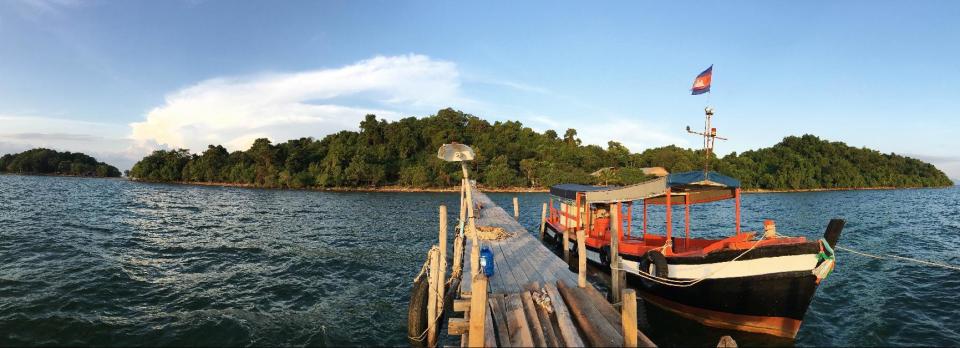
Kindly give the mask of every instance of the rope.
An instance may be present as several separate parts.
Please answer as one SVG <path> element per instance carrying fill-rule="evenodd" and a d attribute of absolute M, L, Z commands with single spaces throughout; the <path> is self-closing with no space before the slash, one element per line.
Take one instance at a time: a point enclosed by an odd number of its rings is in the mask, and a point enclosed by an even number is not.
<path fill-rule="evenodd" d="M 844 247 L 840 246 L 835 246 L 836 249 L 842 250 L 856 254 L 866 257 L 882 260 L 886 258 L 891 258 L 903 260 L 927 265 L 949 269 L 960 271 L 960 266 L 953 265 L 910 258 L 894 255 L 876 255 L 858 251 Z"/>
<path fill-rule="evenodd" d="M 697 279 L 683 280 L 678 280 L 654 276 L 647 273 L 640 269 L 637 274 L 641 277 L 662 285 L 677 287 L 689 287 L 709 278 L 727 267 L 754 249 L 764 240 L 764 236 L 762 236 L 748 249 L 722 266 L 703 277 Z M 618 266 L 617 269 L 621 269 Z"/>
<path fill-rule="evenodd" d="M 409 339 L 414 340 L 421 343 L 431 328 L 437 325 L 444 312 L 442 309 L 437 311 L 436 317 L 429 321 L 424 331 L 416 337 L 412 336 L 408 336 Z M 443 284 L 437 284 L 437 297 L 440 302 L 438 303 L 445 303 L 444 288 Z M 434 254 L 439 253 L 439 248 L 435 244 L 428 252 L 427 262 L 425 264 L 423 269 L 426 269 L 430 259 L 434 258 Z M 423 274 L 424 270 L 421 270 L 421 275 Z M 419 279 L 420 275 L 415 279 Z"/>

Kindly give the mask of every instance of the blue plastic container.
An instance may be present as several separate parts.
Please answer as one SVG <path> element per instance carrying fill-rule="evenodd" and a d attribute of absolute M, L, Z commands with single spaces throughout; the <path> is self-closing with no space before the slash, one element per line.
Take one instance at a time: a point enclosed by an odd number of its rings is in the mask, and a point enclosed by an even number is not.
<path fill-rule="evenodd" d="M 489 277 L 493 276 L 494 272 L 494 256 L 491 250 L 487 247 L 482 247 L 480 253 L 480 267 L 483 271 L 486 276 Z"/>

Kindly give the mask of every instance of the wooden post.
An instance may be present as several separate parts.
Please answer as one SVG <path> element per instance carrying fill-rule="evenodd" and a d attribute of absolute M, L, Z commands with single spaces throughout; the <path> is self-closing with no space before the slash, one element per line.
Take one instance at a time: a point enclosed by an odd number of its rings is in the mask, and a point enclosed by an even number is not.
<path fill-rule="evenodd" d="M 471 284 L 471 306 L 468 335 L 468 347 L 481 347 L 485 346 L 485 319 L 487 303 L 487 277 L 480 271 L 473 279 Z"/>
<path fill-rule="evenodd" d="M 670 187 L 666 191 L 665 201 L 666 213 L 666 243 L 673 243 L 672 242 L 672 208 L 671 199 L 672 193 Z M 668 253 L 672 253 L 673 249 L 671 244 L 671 247 L 665 251 Z"/>
<path fill-rule="evenodd" d="M 563 243 L 562 241 L 563 253 L 564 261 L 568 263 L 569 263 L 570 252 L 569 239 L 569 228 L 565 228 L 563 232 Z"/>
<path fill-rule="evenodd" d="M 514 214 L 515 220 L 519 220 L 519 212 L 518 197 L 514 196 L 516 197 L 513 197 L 513 202 Z"/>
<path fill-rule="evenodd" d="M 740 188 L 736 188 L 735 191 L 735 230 L 737 236 L 741 233 L 741 221 L 740 217 L 741 203 L 741 192 Z"/>
<path fill-rule="evenodd" d="M 542 241 L 544 236 L 545 230 L 546 219 L 547 209 L 547 203 L 543 203 L 542 207 L 541 220 L 539 235 L 540 240 Z"/>
<path fill-rule="evenodd" d="M 475 224 L 475 211 L 472 196 L 472 187 L 467 176 L 467 168 L 465 162 L 461 162 L 463 173 L 464 171 L 464 181 L 466 197 L 467 215 L 468 221 L 467 225 L 471 240 L 471 276 L 476 275 L 479 271 L 479 257 L 480 249 L 478 235 Z"/>
<path fill-rule="evenodd" d="M 610 254 L 611 282 L 612 287 L 611 292 L 612 302 L 615 303 L 620 302 L 621 288 L 622 284 L 620 284 L 620 262 L 618 246 L 621 226 L 620 225 L 620 207 L 619 202 L 615 204 L 611 204 Z"/>
<path fill-rule="evenodd" d="M 445 293 L 447 262 L 447 236 L 448 232 L 447 209 L 446 205 L 440 205 L 439 210 L 439 224 L 440 222 L 439 231 L 439 277 L 438 276 L 440 293 Z M 442 311 L 444 307 L 444 300 L 442 297 L 437 304 L 438 311 Z"/>
<path fill-rule="evenodd" d="M 427 324 L 428 328 L 427 339 L 427 347 L 435 347 L 437 342 L 437 325 L 438 295 L 438 288 L 443 285 L 439 285 L 439 254 L 436 250 L 432 250 L 430 254 L 430 263 L 428 277 L 429 289 L 428 293 Z"/>
<path fill-rule="evenodd" d="M 585 230 L 577 230 L 578 252 L 578 257 L 579 261 L 578 266 L 578 285 L 581 289 L 586 287 L 586 275 L 587 261 L 585 241 Z"/>
<path fill-rule="evenodd" d="M 465 197 L 466 183 L 465 185 L 466 180 L 462 180 L 461 186 L 460 197 L 460 208 L 459 221 L 464 223 L 463 228 L 466 228 L 466 201 Z"/>
<path fill-rule="evenodd" d="M 624 347 L 638 347 L 637 309 L 636 294 L 633 289 L 624 289 L 622 298 L 623 302 L 621 308 L 621 319 L 624 336 Z"/>

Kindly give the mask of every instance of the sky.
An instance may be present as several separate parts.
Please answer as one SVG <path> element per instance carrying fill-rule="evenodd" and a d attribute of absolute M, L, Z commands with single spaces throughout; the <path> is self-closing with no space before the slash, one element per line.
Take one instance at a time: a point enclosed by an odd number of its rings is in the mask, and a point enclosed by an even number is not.
<path fill-rule="evenodd" d="M 153 149 L 186 148 L 199 153 L 209 144 L 222 144 L 231 150 L 245 150 L 257 137 L 268 137 L 276 143 L 305 136 L 320 137 L 341 130 L 355 130 L 368 112 L 389 120 L 412 116 L 426 117 L 447 106 L 493 121 L 515 119 L 536 130 L 575 128 L 584 142 L 605 146 L 609 140 L 619 141 L 635 152 L 667 144 L 698 148 L 702 141 L 684 131 L 685 126 L 702 127 L 704 106 L 713 105 L 718 133 L 730 139 L 716 143 L 720 154 L 772 146 L 788 135 L 814 134 L 822 138 L 931 161 L 953 178 L 960 178 L 959 108 L 954 103 L 960 72 L 960 1 L 812 1 L 594 2 L 540 1 L 154 1 L 0 0 L 0 154 L 40 147 L 85 152 L 125 170 Z M 711 94 L 692 96 L 689 90 L 696 75 L 711 65 L 715 66 Z"/>

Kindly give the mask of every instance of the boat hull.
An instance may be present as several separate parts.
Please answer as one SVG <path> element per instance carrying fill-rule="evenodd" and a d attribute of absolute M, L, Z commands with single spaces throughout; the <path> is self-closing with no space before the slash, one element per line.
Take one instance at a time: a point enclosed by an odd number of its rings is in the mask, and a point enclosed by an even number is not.
<path fill-rule="evenodd" d="M 637 255 L 621 254 L 627 282 L 631 287 L 636 289 L 646 305 L 652 305 L 677 315 L 712 327 L 770 335 L 794 339 L 817 289 L 817 280 L 812 271 L 819 263 L 816 254 L 819 249 L 815 242 L 759 247 L 744 255 L 739 251 L 728 251 L 693 257 L 666 257 L 667 278 L 678 280 L 704 279 L 692 285 L 679 287 L 661 284 L 640 275 L 642 257 Z M 605 272 L 611 272 L 601 249 L 587 246 L 587 260 Z M 560 236 L 545 239 L 554 243 L 561 239 L 563 235 L 548 225 L 547 236 Z M 571 248 L 575 252 L 575 242 Z"/>

